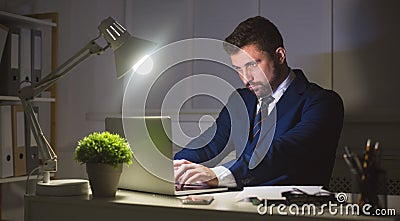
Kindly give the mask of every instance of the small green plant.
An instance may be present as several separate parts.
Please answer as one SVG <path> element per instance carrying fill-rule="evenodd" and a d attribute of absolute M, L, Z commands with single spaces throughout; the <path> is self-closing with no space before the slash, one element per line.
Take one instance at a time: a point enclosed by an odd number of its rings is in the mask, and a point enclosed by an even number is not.
<path fill-rule="evenodd" d="M 109 164 L 115 167 L 122 163 L 126 163 L 128 165 L 132 164 L 132 160 L 133 156 L 132 152 L 126 140 L 117 134 L 112 134 L 106 131 L 107 132 L 95 132 L 85 137 L 77 143 L 78 145 L 75 150 L 75 155 L 74 159 L 82 164 L 89 163 L 100 163 Z"/>

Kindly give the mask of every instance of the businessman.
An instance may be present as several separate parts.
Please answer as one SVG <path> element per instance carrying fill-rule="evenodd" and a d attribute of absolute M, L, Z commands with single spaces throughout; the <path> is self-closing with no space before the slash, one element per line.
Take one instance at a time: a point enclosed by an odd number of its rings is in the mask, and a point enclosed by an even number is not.
<path fill-rule="evenodd" d="M 265 18 L 258 16 L 248 19 L 239 24 L 233 32 L 225 39 L 224 48 L 231 58 L 232 66 L 238 73 L 246 88 L 236 90 L 237 96 L 232 95 L 211 128 L 191 142 L 174 156 L 175 181 L 179 183 L 204 183 L 210 186 L 225 186 L 240 189 L 246 186 L 269 185 L 319 185 L 328 186 L 334 164 L 337 146 L 343 123 L 343 103 L 340 97 L 333 91 L 324 89 L 313 83 L 309 82 L 301 70 L 291 69 L 286 62 L 286 52 L 281 34 L 275 25 Z M 220 166 L 216 166 L 215 159 L 220 159 L 232 150 L 236 152 L 236 159 Z M 246 109 L 243 116 L 236 116 L 232 108 L 240 107 L 239 103 L 244 104 Z M 211 130 L 215 132 L 209 142 L 205 144 L 199 142 L 209 135 Z M 249 123 L 234 123 L 238 119 L 247 119 Z M 237 130 L 244 125 L 246 130 Z M 245 141 L 241 140 L 243 136 L 247 137 Z"/>

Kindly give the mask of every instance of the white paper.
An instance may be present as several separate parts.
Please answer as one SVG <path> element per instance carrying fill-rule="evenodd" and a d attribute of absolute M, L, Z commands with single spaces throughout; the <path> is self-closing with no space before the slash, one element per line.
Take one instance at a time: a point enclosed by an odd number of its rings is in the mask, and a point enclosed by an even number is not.
<path fill-rule="evenodd" d="M 235 200 L 238 201 L 249 198 L 250 197 L 257 197 L 260 199 L 280 200 L 284 200 L 285 198 L 281 196 L 281 193 L 287 191 L 293 191 L 295 187 L 296 188 L 301 190 L 309 194 L 315 194 L 319 192 L 329 192 L 327 191 L 322 189 L 322 186 L 258 186 L 254 187 L 244 187 L 243 191 L 242 191 L 236 195 Z"/>

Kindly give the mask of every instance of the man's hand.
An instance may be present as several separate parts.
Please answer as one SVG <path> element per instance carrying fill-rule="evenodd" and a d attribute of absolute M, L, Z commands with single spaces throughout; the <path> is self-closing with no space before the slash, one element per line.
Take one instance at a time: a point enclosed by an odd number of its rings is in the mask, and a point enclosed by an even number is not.
<path fill-rule="evenodd" d="M 218 180 L 215 173 L 209 168 L 199 164 L 193 163 L 189 161 L 185 160 L 174 160 L 174 162 L 175 182 L 179 183 L 180 184 L 185 184 L 204 183 L 210 186 L 214 187 L 218 186 Z"/>

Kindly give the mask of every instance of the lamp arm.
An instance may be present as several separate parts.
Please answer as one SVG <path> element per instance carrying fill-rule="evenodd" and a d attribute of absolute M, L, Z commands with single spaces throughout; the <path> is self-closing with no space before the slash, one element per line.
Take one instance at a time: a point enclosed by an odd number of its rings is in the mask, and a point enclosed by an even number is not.
<path fill-rule="evenodd" d="M 18 91 L 18 95 L 21 101 L 25 115 L 31 125 L 33 135 L 35 139 L 43 161 L 42 170 L 48 175 L 44 175 L 44 181 L 45 183 L 49 182 L 49 172 L 57 172 L 57 156 L 44 135 L 34 111 L 32 104 L 34 98 L 47 89 L 56 83 L 56 81 L 68 73 L 72 69 L 92 55 L 103 53 L 110 45 L 108 44 L 104 47 L 99 46 L 96 41 L 100 36 L 92 40 L 82 49 L 65 62 L 50 73 L 35 85 L 29 85 L 22 88 Z"/>
<path fill-rule="evenodd" d="M 51 72 L 32 87 L 32 97 L 36 97 L 42 92 L 50 87 L 60 78 L 66 75 L 68 72 L 92 55 L 97 54 L 99 55 L 105 51 L 109 46 L 109 45 L 102 47 L 97 44 L 96 41 L 100 36 L 90 41 L 84 48 L 83 48 L 65 62 L 61 65 Z"/>
<path fill-rule="evenodd" d="M 21 100 L 23 107 L 25 115 L 31 125 L 31 127 L 32 133 L 35 139 L 42 158 L 43 160 L 43 171 L 52 172 L 56 172 L 57 170 L 57 156 L 51 147 L 49 143 L 44 135 L 42 130 L 39 124 L 39 122 L 33 108 L 32 104 L 32 100 Z"/>

